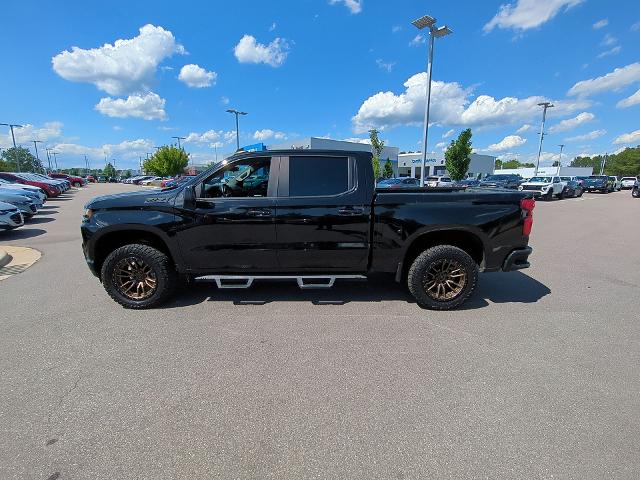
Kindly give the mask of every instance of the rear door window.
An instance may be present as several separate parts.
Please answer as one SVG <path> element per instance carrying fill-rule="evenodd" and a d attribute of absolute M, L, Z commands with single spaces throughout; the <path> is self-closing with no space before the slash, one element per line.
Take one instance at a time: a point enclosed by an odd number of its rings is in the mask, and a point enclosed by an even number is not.
<path fill-rule="evenodd" d="M 307 156 L 298 157 L 292 156 L 289 160 L 289 197 L 329 196 L 337 195 L 347 192 L 350 188 L 349 157 Z"/>

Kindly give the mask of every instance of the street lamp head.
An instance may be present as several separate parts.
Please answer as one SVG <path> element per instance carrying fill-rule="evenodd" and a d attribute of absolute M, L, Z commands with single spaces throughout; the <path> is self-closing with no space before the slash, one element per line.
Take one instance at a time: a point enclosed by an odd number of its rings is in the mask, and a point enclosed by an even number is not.
<path fill-rule="evenodd" d="M 538 106 L 543 106 L 547 108 L 551 108 L 555 106 L 549 102 L 541 102 L 543 103 L 538 103 Z"/>
<path fill-rule="evenodd" d="M 412 24 L 417 28 L 421 30 L 425 28 L 430 28 L 436 23 L 436 19 L 428 15 L 419 18 L 413 21 Z"/>
<path fill-rule="evenodd" d="M 436 38 L 440 38 L 443 37 L 452 33 L 452 31 L 447 25 L 440 27 L 430 33 Z"/>

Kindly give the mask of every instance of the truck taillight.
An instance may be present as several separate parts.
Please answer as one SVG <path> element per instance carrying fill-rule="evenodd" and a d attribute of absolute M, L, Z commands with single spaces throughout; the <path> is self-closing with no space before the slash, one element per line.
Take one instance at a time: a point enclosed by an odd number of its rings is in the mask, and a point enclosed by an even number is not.
<path fill-rule="evenodd" d="M 535 200 L 532 198 L 523 198 L 520 203 L 521 208 L 525 215 L 523 226 L 523 236 L 529 236 L 531 232 L 533 224 L 533 211 L 535 207 Z"/>

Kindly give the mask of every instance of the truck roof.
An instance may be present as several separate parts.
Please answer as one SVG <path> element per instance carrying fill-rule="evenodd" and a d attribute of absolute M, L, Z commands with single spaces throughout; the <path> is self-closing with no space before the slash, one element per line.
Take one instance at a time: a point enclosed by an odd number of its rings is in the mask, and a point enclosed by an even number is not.
<path fill-rule="evenodd" d="M 226 159 L 230 161 L 243 158 L 270 156 L 316 156 L 320 155 L 333 156 L 365 156 L 372 157 L 372 153 L 364 151 L 337 150 L 321 149 L 279 149 L 277 150 L 251 151 L 252 152 L 238 151 Z"/>

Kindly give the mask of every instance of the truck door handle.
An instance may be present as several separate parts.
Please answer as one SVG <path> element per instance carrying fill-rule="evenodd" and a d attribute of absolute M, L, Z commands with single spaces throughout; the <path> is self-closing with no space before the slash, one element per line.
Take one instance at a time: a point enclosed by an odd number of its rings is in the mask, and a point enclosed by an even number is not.
<path fill-rule="evenodd" d="M 360 215 L 364 213 L 364 209 L 359 207 L 342 207 L 338 209 L 338 214 L 342 216 L 355 216 Z"/>
<path fill-rule="evenodd" d="M 256 217 L 263 217 L 272 216 L 272 211 L 269 209 L 251 209 L 247 211 L 247 215 L 249 216 Z"/>

